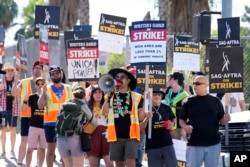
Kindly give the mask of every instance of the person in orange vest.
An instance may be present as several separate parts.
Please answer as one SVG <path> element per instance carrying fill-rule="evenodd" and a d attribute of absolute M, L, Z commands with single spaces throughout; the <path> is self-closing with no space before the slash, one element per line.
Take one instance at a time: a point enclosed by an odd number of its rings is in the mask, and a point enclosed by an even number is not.
<path fill-rule="evenodd" d="M 124 69 L 118 68 L 114 68 L 108 72 L 120 85 L 114 89 L 114 93 L 110 93 L 109 98 L 105 102 L 103 106 L 103 114 L 108 116 L 107 136 L 107 140 L 110 145 L 110 160 L 115 161 L 117 167 L 124 167 L 125 165 L 128 167 L 136 167 L 136 159 L 139 153 L 137 153 L 140 140 L 140 129 L 139 122 L 145 118 L 145 114 L 143 106 L 143 100 L 142 95 L 137 93 L 133 91 L 136 87 L 137 83 L 135 77 L 128 71 Z"/>
<path fill-rule="evenodd" d="M 5 149 L 6 143 L 6 138 L 7 126 L 9 126 L 10 135 L 11 147 L 11 151 L 10 156 L 11 160 L 16 158 L 14 150 L 15 150 L 16 136 L 17 119 L 19 114 L 19 106 L 18 102 L 20 97 L 18 96 L 14 96 L 12 95 L 12 91 L 14 83 L 14 76 L 15 70 L 14 66 L 10 63 L 5 63 L 3 69 L 6 73 L 5 77 L 3 77 L 0 81 L 0 104 L 2 119 L 4 120 L 2 124 L 1 140 L 2 148 L 2 152 L 1 156 L 3 159 L 6 155 Z"/>
<path fill-rule="evenodd" d="M 44 115 L 44 128 L 47 145 L 46 159 L 46 163 L 47 167 L 53 167 L 54 157 L 56 145 L 56 133 L 55 129 L 57 118 L 57 116 L 61 108 L 61 105 L 66 101 L 72 98 L 73 97 L 72 90 L 71 86 L 67 84 L 62 83 L 62 76 L 61 69 L 58 65 L 53 65 L 49 67 L 49 75 L 52 82 L 51 84 L 45 85 L 43 86 L 43 90 L 40 96 L 38 101 L 38 105 L 39 109 L 41 109 L 45 108 Z"/>
<path fill-rule="evenodd" d="M 36 92 L 35 82 L 37 78 L 42 76 L 44 71 L 43 70 L 43 66 L 39 61 L 35 61 L 32 68 L 32 77 L 27 78 L 20 80 L 22 81 L 18 84 L 20 77 L 20 72 L 17 72 L 15 77 L 14 88 L 16 87 L 16 89 L 13 89 L 13 96 L 20 96 L 21 100 L 20 100 L 21 105 L 23 102 L 25 97 L 30 95 Z M 28 136 L 29 124 L 31 113 L 30 107 L 28 107 L 27 110 L 20 112 L 19 117 L 20 115 L 21 129 L 21 140 L 19 148 L 17 163 L 18 166 L 22 166 L 24 157 L 25 157 L 27 144 Z"/>

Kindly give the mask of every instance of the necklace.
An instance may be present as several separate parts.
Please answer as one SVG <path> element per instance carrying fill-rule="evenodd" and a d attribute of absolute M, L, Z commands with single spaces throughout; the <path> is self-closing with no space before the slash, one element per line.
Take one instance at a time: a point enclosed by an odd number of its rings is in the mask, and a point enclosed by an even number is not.
<path fill-rule="evenodd" d="M 121 99 L 120 95 L 120 91 L 118 89 L 115 93 L 115 103 L 114 107 L 115 105 L 114 109 L 115 117 L 118 118 L 120 114 L 120 116 L 124 117 L 125 114 L 129 114 L 130 113 L 128 109 L 129 109 L 130 103 L 130 94 L 129 90 L 126 94 L 125 100 L 125 104 L 123 100 L 125 99 Z"/>
<path fill-rule="evenodd" d="M 152 106 L 152 107 L 155 112 L 158 112 L 159 109 L 160 108 L 161 104 L 158 107 L 157 106 Z M 156 108 L 157 107 L 157 108 Z"/>
<path fill-rule="evenodd" d="M 163 120 L 162 119 L 162 117 L 161 114 L 157 111 L 160 109 L 161 105 L 161 103 L 157 108 L 154 106 L 152 106 L 153 109 L 158 116 L 159 117 L 159 121 Z"/>
<path fill-rule="evenodd" d="M 102 112 L 101 108 L 97 107 L 94 107 L 93 110 L 95 118 L 101 118 Z"/>

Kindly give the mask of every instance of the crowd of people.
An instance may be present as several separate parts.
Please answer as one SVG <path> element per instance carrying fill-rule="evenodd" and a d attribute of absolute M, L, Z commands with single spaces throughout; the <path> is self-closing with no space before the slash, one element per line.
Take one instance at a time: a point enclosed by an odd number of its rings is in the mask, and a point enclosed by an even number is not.
<path fill-rule="evenodd" d="M 1 119 L 3 127 L 1 131 L 2 157 L 6 156 L 5 148 L 7 127 L 9 127 L 11 146 L 11 158 L 17 159 L 17 166 L 30 166 L 33 150 L 37 149 L 37 167 L 43 166 L 52 167 L 54 163 L 56 149 L 58 149 L 63 167 L 83 166 L 84 159 L 88 159 L 90 167 L 100 166 L 100 159 L 103 159 L 106 167 L 142 167 L 142 158 L 145 150 L 149 167 L 177 167 L 177 159 L 172 139 L 184 140 L 187 142 L 186 159 L 188 167 L 196 167 L 202 164 L 217 167 L 220 150 L 220 136 L 218 135 L 219 125 L 223 125 L 230 120 L 230 113 L 245 110 L 244 97 L 241 93 L 213 95 L 208 93 L 208 78 L 201 72 L 193 72 L 193 85 L 184 85 L 185 76 L 180 72 L 174 72 L 168 76 L 166 92 L 161 89 L 153 89 L 152 97 L 146 92 L 141 92 L 137 85 L 136 76 L 136 67 L 129 65 L 123 68 L 113 68 L 107 73 L 122 84 L 113 87 L 112 91 L 104 93 L 97 81 L 89 81 L 87 87 L 82 87 L 79 83 L 71 85 L 67 84 L 64 72 L 58 65 L 51 65 L 47 71 L 41 63 L 37 61 L 33 64 L 31 77 L 22 79 L 11 63 L 5 63 L 1 73 L 5 74 L 0 81 L 0 97 Z M 69 137 L 58 134 L 55 129 L 58 115 L 63 104 L 70 99 L 76 99 L 83 102 L 81 110 L 96 128 L 91 135 L 91 151 L 83 152 L 80 148 L 80 137 L 77 133 Z M 21 140 L 17 157 L 15 151 L 16 131 L 18 116 L 20 120 L 20 129 Z M 223 102 L 225 97 L 230 100 L 227 104 L 231 106 L 229 114 L 225 113 Z M 144 103 L 146 97 L 152 102 L 152 107 L 146 113 Z M 48 73 L 50 81 L 45 81 Z"/>

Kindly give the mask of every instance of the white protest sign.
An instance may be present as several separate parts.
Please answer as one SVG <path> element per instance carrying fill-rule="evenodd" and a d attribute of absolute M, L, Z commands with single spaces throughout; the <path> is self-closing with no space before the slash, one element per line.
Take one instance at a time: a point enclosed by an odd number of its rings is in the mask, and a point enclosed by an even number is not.
<path fill-rule="evenodd" d="M 101 14 L 100 22 L 99 27 L 98 35 L 99 45 L 99 50 L 101 51 L 113 53 L 121 54 L 123 50 L 124 37 L 126 25 L 126 18 L 122 17 L 114 16 L 105 14 Z"/>
<path fill-rule="evenodd" d="M 133 22 L 130 31 L 131 37 L 130 35 L 131 41 L 131 64 L 138 64 L 142 65 L 147 64 L 165 64 L 166 60 L 166 38 L 167 32 L 166 25 L 166 21 L 142 21 L 138 22 Z"/>
<path fill-rule="evenodd" d="M 188 36 L 174 36 L 174 44 L 173 63 L 173 70 L 185 70 L 196 71 L 200 71 L 200 56 L 199 43 L 197 42 L 192 41 L 192 38 Z"/>
<path fill-rule="evenodd" d="M 99 78 L 99 57 L 98 44 L 98 40 L 69 40 L 67 43 L 67 51 L 68 71 L 68 80 L 71 81 L 81 81 L 85 79 L 94 79 Z"/>

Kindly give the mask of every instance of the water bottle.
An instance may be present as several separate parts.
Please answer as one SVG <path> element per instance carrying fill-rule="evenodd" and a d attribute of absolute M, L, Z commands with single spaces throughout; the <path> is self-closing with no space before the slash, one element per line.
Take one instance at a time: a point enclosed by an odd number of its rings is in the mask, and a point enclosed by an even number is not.
<path fill-rule="evenodd" d="M 191 139 L 191 133 L 189 134 L 187 134 L 186 137 L 188 141 Z M 193 129 L 193 126 L 191 125 L 188 126 L 192 129 Z"/>

